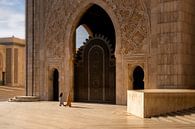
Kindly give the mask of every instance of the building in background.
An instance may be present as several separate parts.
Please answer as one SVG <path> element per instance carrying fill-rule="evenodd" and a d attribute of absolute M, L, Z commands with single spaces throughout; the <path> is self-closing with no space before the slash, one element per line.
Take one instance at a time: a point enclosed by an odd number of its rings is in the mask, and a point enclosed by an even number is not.
<path fill-rule="evenodd" d="M 0 38 L 0 85 L 12 86 L 23 87 L 24 87 L 25 81 L 25 40 L 14 37 L 7 37 L 5 38 Z"/>

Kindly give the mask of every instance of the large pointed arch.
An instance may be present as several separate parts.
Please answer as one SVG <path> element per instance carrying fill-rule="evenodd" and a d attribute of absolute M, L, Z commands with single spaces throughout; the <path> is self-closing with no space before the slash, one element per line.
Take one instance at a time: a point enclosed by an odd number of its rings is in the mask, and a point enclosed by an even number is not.
<path fill-rule="evenodd" d="M 115 47 L 116 67 L 116 80 L 122 80 L 120 73 L 121 71 L 122 65 L 121 67 L 122 57 L 120 52 L 121 44 L 121 37 L 120 26 L 117 18 L 111 7 L 105 2 L 103 1 L 89 0 L 85 0 L 87 1 L 82 2 L 71 16 L 68 21 L 68 23 L 66 27 L 65 36 L 67 40 L 66 41 L 65 47 L 66 49 L 65 61 L 69 63 L 66 63 L 65 66 L 65 74 L 69 74 L 70 76 L 65 79 L 65 85 L 68 85 L 68 87 L 66 87 L 67 92 L 70 92 L 70 90 L 73 94 L 74 76 L 74 46 L 75 48 L 74 43 L 75 32 L 74 32 L 79 22 L 79 21 L 83 15 L 89 8 L 95 4 L 96 5 L 100 6 L 109 16 L 113 24 L 115 32 L 115 38 L 116 36 L 115 42 L 116 46 Z M 116 81 L 116 96 L 117 96 L 121 93 L 119 92 L 118 92 L 122 81 Z M 116 98 L 116 104 L 119 104 L 120 102 L 120 98 Z"/>
<path fill-rule="evenodd" d="M 67 28 L 65 33 L 67 38 L 68 43 L 65 45 L 68 45 L 68 48 L 72 48 L 72 40 L 74 36 L 74 31 L 76 28 L 81 18 L 85 13 L 91 6 L 96 5 L 100 6 L 109 16 L 113 24 L 115 30 L 116 40 L 116 49 L 115 54 L 119 54 L 119 53 L 121 46 L 121 37 L 120 26 L 117 17 L 113 11 L 107 3 L 102 1 L 91 0 L 87 0 L 80 4 L 80 5 L 71 16 L 69 19 L 68 23 L 66 28 Z"/>

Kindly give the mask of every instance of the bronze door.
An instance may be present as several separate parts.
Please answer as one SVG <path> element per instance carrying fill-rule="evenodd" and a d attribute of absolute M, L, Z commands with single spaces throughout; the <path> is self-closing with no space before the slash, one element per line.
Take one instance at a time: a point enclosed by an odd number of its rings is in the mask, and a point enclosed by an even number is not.
<path fill-rule="evenodd" d="M 91 102 L 108 103 L 115 103 L 115 60 L 114 53 L 112 50 L 111 46 L 107 40 L 102 36 L 98 35 L 88 40 L 86 44 L 80 47 L 76 54 L 75 61 L 75 70 L 74 74 L 75 78 L 74 83 L 74 95 L 75 101 Z"/>
<path fill-rule="evenodd" d="M 105 65 L 104 56 L 104 52 L 102 48 L 96 45 L 95 45 L 89 50 L 88 57 L 88 81 L 89 96 L 89 100 L 96 101 L 102 101 L 103 99 L 103 90 L 105 86 L 104 85 L 104 77 L 105 73 L 104 69 Z"/>

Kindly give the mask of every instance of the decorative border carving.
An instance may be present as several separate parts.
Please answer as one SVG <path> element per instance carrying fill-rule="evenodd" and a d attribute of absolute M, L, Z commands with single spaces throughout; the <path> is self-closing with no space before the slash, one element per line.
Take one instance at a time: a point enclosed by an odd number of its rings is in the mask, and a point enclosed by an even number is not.
<path fill-rule="evenodd" d="M 122 44 L 120 52 L 124 55 L 128 55 L 132 53 L 136 53 L 136 51 L 142 49 L 143 45 L 148 43 L 147 39 L 148 37 L 150 29 L 150 16 L 148 12 L 149 6 L 148 2 L 150 2 L 150 0 L 119 0 L 121 1 L 115 0 L 116 1 L 110 0 L 102 0 L 105 2 L 110 6 L 115 14 L 120 25 L 121 36 L 121 40 Z M 45 30 L 44 31 L 45 35 L 44 37 L 47 48 L 47 57 L 56 57 L 60 58 L 64 56 L 65 52 L 64 53 L 65 43 L 64 45 L 65 38 L 65 34 L 66 26 L 72 23 L 68 23 L 70 17 L 74 12 L 74 10 L 85 0 L 66 0 L 68 1 L 60 0 L 47 0 L 47 5 L 45 10 L 46 14 Z"/>
<path fill-rule="evenodd" d="M 54 57 L 61 58 L 63 57 L 65 53 L 64 51 L 65 45 L 64 46 L 65 36 L 65 32 L 66 26 L 68 19 L 73 11 L 77 2 L 78 1 L 72 0 L 67 1 L 61 0 L 47 0 L 48 2 L 48 3 L 46 7 L 46 17 L 45 21 L 44 40 L 45 44 L 46 42 L 47 52 L 47 57 Z"/>
<path fill-rule="evenodd" d="M 150 29 L 150 19 L 148 11 L 148 8 L 145 1 L 150 2 L 149 0 L 133 0 L 129 1 L 125 0 L 116 1 L 108 0 L 103 0 L 105 1 L 111 6 L 117 17 L 120 25 L 121 25 L 121 31 L 122 43 L 121 54 L 126 55 L 136 52 L 137 49 L 141 49 L 144 44 L 146 44 L 146 40 L 145 40 L 148 36 Z"/>

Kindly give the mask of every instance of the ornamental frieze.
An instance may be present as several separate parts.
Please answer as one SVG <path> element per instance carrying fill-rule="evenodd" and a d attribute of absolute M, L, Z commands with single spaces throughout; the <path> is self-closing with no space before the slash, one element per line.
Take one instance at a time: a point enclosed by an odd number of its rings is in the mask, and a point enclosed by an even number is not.
<path fill-rule="evenodd" d="M 65 47 L 65 43 L 64 45 L 65 38 L 65 34 L 66 26 L 65 26 L 67 22 L 69 17 L 70 17 L 71 13 L 76 7 L 74 5 L 78 2 L 75 0 L 71 0 L 67 1 L 63 0 L 48 0 L 50 4 L 47 4 L 45 11 L 46 13 L 45 28 L 44 33 L 45 31 L 45 41 L 47 48 L 47 57 L 56 57 L 60 58 L 64 56 L 65 52 L 64 53 Z"/>
<path fill-rule="evenodd" d="M 144 44 L 146 44 L 145 40 L 143 39 L 147 38 L 150 30 L 150 18 L 148 12 L 148 8 L 150 7 L 147 7 L 146 2 L 148 5 L 149 0 L 119 0 L 121 1 L 115 0 L 103 0 L 107 2 L 117 16 L 121 31 L 121 39 L 122 44 L 121 53 L 125 55 L 132 53 L 136 51 L 136 49 L 141 49 Z"/>
<path fill-rule="evenodd" d="M 121 37 L 121 53 L 125 55 L 132 53 L 136 51 L 136 49 L 141 49 L 144 44 L 146 44 L 145 40 L 148 36 L 150 28 L 149 24 L 149 20 L 150 20 L 148 12 L 148 8 L 146 4 L 148 0 L 101 0 L 107 3 L 111 8 L 115 14 L 119 23 L 120 27 Z M 60 57 L 64 56 L 65 44 L 64 45 L 65 37 L 65 33 L 66 27 L 68 24 L 72 24 L 73 23 L 68 23 L 69 19 L 74 12 L 75 9 L 85 1 L 83 0 L 48 0 L 46 1 L 51 4 L 46 4 L 45 13 L 45 18 L 46 16 L 45 23 L 45 31 L 44 29 L 45 37 L 45 42 L 47 45 L 47 56 L 50 57 Z"/>

